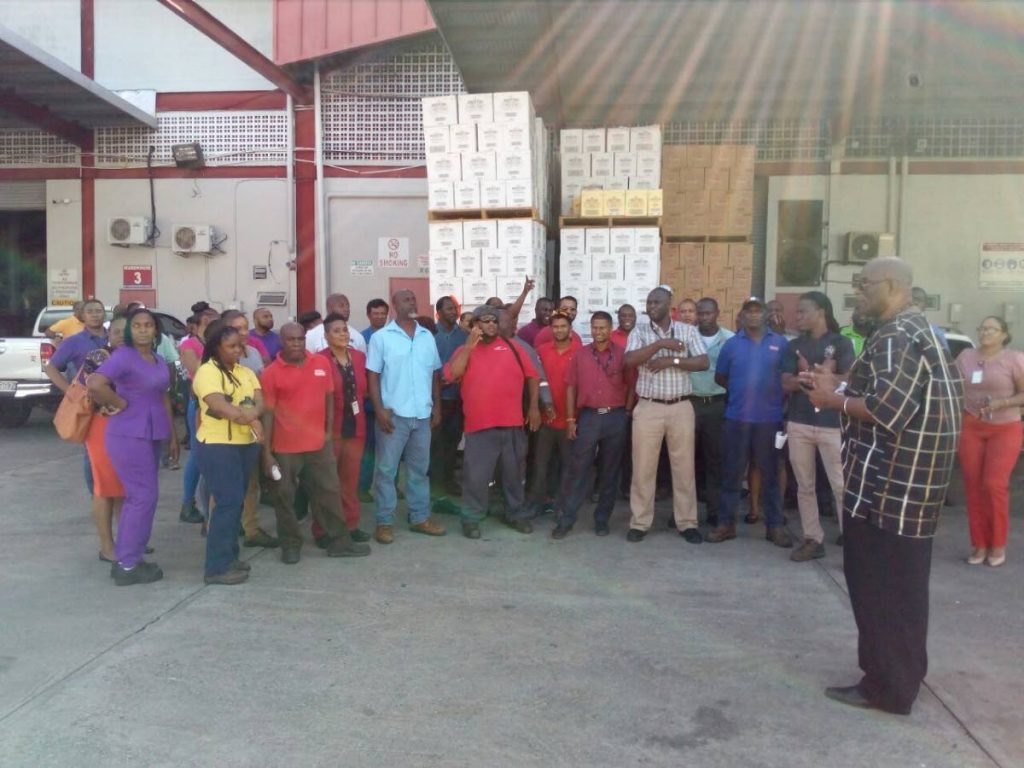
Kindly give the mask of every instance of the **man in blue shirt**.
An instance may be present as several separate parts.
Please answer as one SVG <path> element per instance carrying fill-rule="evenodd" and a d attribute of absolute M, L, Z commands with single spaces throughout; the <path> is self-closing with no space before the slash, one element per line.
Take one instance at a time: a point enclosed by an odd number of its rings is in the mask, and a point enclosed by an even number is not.
<path fill-rule="evenodd" d="M 400 290 L 392 298 L 396 318 L 371 336 L 367 361 L 368 392 L 376 414 L 376 447 L 374 485 L 377 507 L 375 539 L 383 545 L 394 542 L 393 528 L 398 499 L 395 481 L 400 461 L 404 460 L 406 467 L 406 497 L 411 531 L 433 536 L 445 535 L 445 529 L 430 518 L 430 494 L 427 476 L 430 460 L 431 429 L 440 423 L 441 413 L 439 368 L 441 364 L 434 336 L 417 322 L 417 301 L 413 291 Z"/>
<path fill-rule="evenodd" d="M 360 470 L 359 487 L 359 501 L 364 502 L 372 502 L 373 498 L 370 491 L 374 478 L 374 472 L 376 441 L 375 416 L 374 407 L 371 399 L 367 397 L 364 404 L 367 428 L 367 434 L 363 457 Z M 369 301 L 366 306 L 366 313 L 370 325 L 359 333 L 368 348 L 370 340 L 374 333 L 381 329 L 387 324 L 390 307 L 386 301 L 378 297 Z"/>
<path fill-rule="evenodd" d="M 432 438 L 430 475 L 433 495 L 437 498 L 462 496 L 462 491 L 454 476 L 457 452 L 463 429 L 463 415 L 459 384 L 442 382 L 441 397 L 441 424 L 433 430 Z M 435 340 L 440 361 L 442 366 L 450 360 L 455 351 L 467 341 L 469 335 L 458 325 L 458 308 L 452 297 L 443 297 L 437 301 L 435 307 L 438 321 Z"/>
<path fill-rule="evenodd" d="M 751 297 L 744 302 L 741 314 L 742 329 L 723 345 L 716 365 L 715 382 L 728 390 L 723 431 L 723 484 L 718 526 L 708 534 L 707 541 L 717 543 L 736 537 L 735 517 L 739 502 L 741 485 L 748 463 L 752 461 L 762 473 L 761 504 L 766 520 L 766 538 L 781 547 L 792 547 L 792 539 L 783 526 L 778 477 L 778 452 L 774 445 L 775 435 L 782 423 L 783 395 L 781 380 L 782 364 L 787 344 L 785 337 L 770 330 L 766 324 L 765 306 L 760 298 Z"/>

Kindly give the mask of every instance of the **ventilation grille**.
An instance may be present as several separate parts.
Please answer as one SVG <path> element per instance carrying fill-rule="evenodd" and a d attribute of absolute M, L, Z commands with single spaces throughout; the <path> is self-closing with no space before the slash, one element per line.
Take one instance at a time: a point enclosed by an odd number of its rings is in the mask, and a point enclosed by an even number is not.
<path fill-rule="evenodd" d="M 912 118 L 907 120 L 883 119 L 854 123 L 846 140 L 845 152 L 847 158 L 884 158 L 906 154 L 912 157 L 951 158 L 1000 158 L 1024 156 L 1024 118 Z"/>
<path fill-rule="evenodd" d="M 80 162 L 79 149 L 74 145 L 66 142 L 59 138 L 40 131 L 0 131 L 0 167 L 27 167 L 78 166 Z"/>
<path fill-rule="evenodd" d="M 101 128 L 96 131 L 96 164 L 100 167 L 144 166 L 150 145 L 155 146 L 154 163 L 158 165 L 173 164 L 171 147 L 176 144 L 196 142 L 201 144 L 207 165 L 283 165 L 287 162 L 288 116 L 286 111 L 208 111 L 204 112 L 166 112 L 158 115 L 158 129 L 154 131 L 140 127 Z"/>
<path fill-rule="evenodd" d="M 664 143 L 669 144 L 736 144 L 753 145 L 757 147 L 757 159 L 761 161 L 806 160 L 827 159 L 830 151 L 829 125 L 827 120 L 760 120 L 756 121 L 698 121 L 666 124 L 663 128 Z"/>
<path fill-rule="evenodd" d="M 428 48 L 406 52 L 375 61 L 364 62 L 330 74 L 321 80 L 325 161 L 330 162 L 351 160 L 422 161 L 425 157 L 420 99 L 425 96 L 465 93 L 464 83 L 451 55 L 443 45 L 433 45 Z"/>

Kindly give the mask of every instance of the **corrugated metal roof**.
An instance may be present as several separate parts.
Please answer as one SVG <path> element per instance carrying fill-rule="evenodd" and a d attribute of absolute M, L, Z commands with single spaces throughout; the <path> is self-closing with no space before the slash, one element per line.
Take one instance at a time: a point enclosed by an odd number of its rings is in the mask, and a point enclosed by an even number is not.
<path fill-rule="evenodd" d="M 18 129 L 39 127 L 32 123 L 3 111 L 3 96 L 13 96 L 47 110 L 56 117 L 86 129 L 142 124 L 151 128 L 156 128 L 156 117 L 141 110 L 3 26 L 0 26 L 0 129 Z"/>

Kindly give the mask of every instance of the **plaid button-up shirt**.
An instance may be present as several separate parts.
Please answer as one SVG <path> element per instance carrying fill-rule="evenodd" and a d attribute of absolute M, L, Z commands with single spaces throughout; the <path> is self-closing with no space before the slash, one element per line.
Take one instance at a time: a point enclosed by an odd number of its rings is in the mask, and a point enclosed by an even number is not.
<path fill-rule="evenodd" d="M 647 346 L 660 339 L 672 338 L 682 340 L 685 345 L 685 351 L 675 352 L 668 350 L 659 350 L 650 360 L 660 357 L 681 358 L 692 357 L 706 354 L 705 346 L 696 327 L 673 320 L 665 333 L 653 322 L 646 320 L 637 324 L 629 335 L 626 349 L 627 353 Z M 661 400 L 672 400 L 692 394 L 692 384 L 689 372 L 673 367 L 654 372 L 645 365 L 638 367 L 636 392 L 639 397 Z"/>
<path fill-rule="evenodd" d="M 849 371 L 847 396 L 863 398 L 875 421 L 870 422 L 844 416 L 842 422 L 845 439 L 843 450 L 845 477 L 844 511 L 892 533 L 917 539 L 934 536 L 953 466 L 961 425 L 962 403 L 962 380 L 956 366 L 948 363 L 941 345 L 926 319 L 915 309 L 907 309 L 883 324 L 866 342 L 862 352 Z"/>

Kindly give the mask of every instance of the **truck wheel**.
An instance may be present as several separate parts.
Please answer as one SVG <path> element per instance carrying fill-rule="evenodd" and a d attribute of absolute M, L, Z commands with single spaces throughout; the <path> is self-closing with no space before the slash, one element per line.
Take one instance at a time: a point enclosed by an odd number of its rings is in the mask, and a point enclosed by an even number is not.
<path fill-rule="evenodd" d="M 28 420 L 31 414 L 32 408 L 32 404 L 22 403 L 9 403 L 5 404 L 0 404 L 0 428 L 17 428 L 23 426 Z"/>

